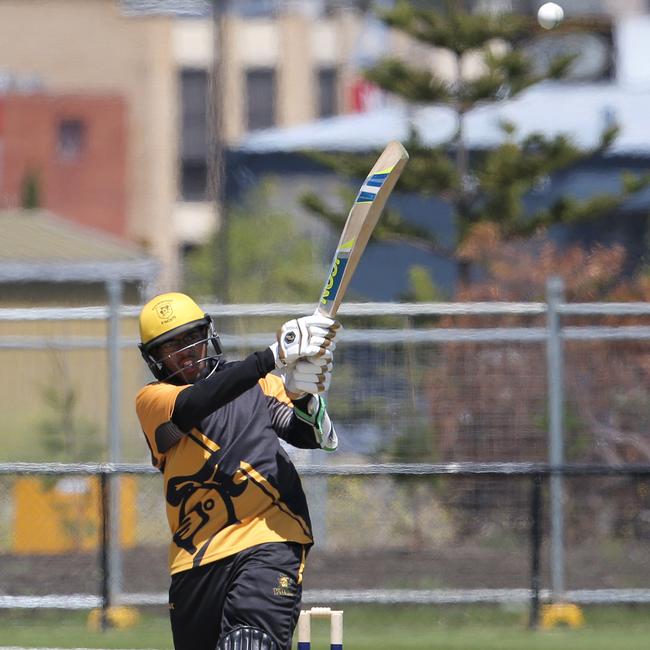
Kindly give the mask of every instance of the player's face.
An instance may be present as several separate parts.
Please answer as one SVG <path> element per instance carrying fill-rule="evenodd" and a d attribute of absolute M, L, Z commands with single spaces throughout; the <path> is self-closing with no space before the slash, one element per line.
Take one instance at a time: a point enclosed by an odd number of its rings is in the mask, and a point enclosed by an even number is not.
<path fill-rule="evenodd" d="M 157 349 L 157 358 L 164 363 L 170 375 L 179 376 L 187 383 L 193 383 L 199 379 L 206 366 L 207 334 L 205 327 L 199 327 L 183 333 L 161 344 Z"/>

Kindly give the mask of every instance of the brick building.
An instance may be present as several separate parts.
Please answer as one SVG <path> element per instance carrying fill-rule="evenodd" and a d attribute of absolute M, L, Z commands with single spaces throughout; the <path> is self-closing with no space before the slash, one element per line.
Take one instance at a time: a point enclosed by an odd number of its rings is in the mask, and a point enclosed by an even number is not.
<path fill-rule="evenodd" d="M 60 93 L 52 94 L 37 92 L 0 94 L 0 200 L 3 208 L 18 208 L 30 203 L 77 223 L 127 239 L 127 130 L 125 105 L 120 97 L 113 95 L 80 95 Z"/>

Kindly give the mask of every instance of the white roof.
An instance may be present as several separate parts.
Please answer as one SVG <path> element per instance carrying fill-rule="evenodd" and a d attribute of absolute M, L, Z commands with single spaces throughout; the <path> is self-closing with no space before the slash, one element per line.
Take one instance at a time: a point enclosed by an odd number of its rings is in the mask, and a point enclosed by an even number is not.
<path fill-rule="evenodd" d="M 604 83 L 579 85 L 562 82 L 544 82 L 527 90 L 514 99 L 478 107 L 466 114 L 465 139 L 471 148 L 491 147 L 504 139 L 498 124 L 506 119 L 516 125 L 520 138 L 538 131 L 549 137 L 565 132 L 579 147 L 595 146 L 606 124 L 616 120 L 622 130 L 610 152 L 618 154 L 650 155 L 650 130 L 647 125 L 650 108 L 650 87 Z M 302 150 L 361 151 L 380 148 L 392 139 L 403 140 L 408 137 L 409 123 L 413 124 L 426 145 L 435 145 L 450 140 L 456 127 L 455 116 L 451 109 L 441 106 L 430 106 L 417 108 L 395 105 L 364 113 L 345 115 L 295 127 L 270 129 L 250 133 L 241 140 L 237 150 L 254 153 L 298 151 Z"/>

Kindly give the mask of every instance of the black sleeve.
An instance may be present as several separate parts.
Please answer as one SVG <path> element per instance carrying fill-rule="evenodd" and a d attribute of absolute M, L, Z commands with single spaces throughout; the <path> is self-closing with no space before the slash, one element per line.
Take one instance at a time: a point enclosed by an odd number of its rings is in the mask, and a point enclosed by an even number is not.
<path fill-rule="evenodd" d="M 297 448 L 308 449 L 312 449 L 321 448 L 316 440 L 314 428 L 312 426 L 296 417 L 294 409 L 283 402 L 272 396 L 267 396 L 267 403 L 271 417 L 273 427 L 280 438 Z M 294 401 L 300 405 L 303 401 L 308 401 L 309 397 Z M 306 410 L 306 403 L 302 405 Z"/>
<path fill-rule="evenodd" d="M 209 377 L 194 384 L 181 391 L 177 396 L 171 420 L 184 432 L 188 432 L 199 424 L 205 417 L 251 388 L 263 377 L 275 368 L 273 353 L 269 348 L 261 352 L 256 352 L 241 361 L 232 363 L 222 370 L 218 370 Z"/>

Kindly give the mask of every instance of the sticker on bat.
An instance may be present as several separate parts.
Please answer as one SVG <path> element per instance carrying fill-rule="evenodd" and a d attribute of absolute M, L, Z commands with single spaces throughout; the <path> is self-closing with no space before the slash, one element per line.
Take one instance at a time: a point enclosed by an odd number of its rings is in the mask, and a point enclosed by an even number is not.
<path fill-rule="evenodd" d="M 387 169 L 370 175 L 361 187 L 354 203 L 369 203 L 373 201 L 387 178 L 394 167 L 394 166 Z"/>
<path fill-rule="evenodd" d="M 330 274 L 321 298 L 321 303 L 325 304 L 334 300 L 338 291 L 343 274 L 349 258 L 349 250 L 339 250 L 334 260 Z"/>

